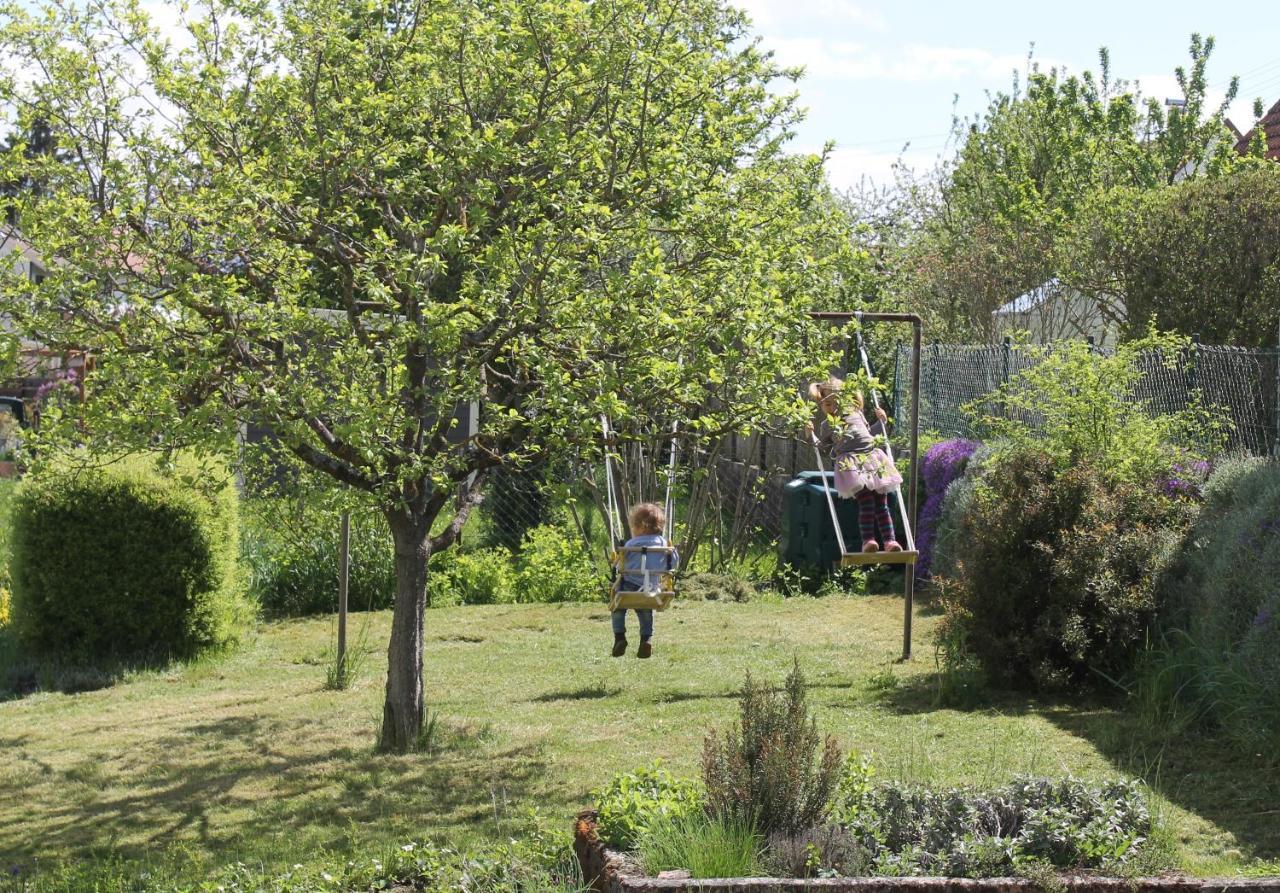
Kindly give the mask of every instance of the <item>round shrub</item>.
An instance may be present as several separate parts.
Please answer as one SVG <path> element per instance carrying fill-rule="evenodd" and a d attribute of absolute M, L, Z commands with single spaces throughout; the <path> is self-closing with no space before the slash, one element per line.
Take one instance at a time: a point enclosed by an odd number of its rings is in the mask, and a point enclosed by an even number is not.
<path fill-rule="evenodd" d="M 88 659 L 152 659 L 189 656 L 200 650 L 229 643 L 252 615 L 237 565 L 239 525 L 237 495 L 232 478 L 223 464 L 184 459 L 164 473 L 155 462 L 139 457 L 100 468 L 54 470 L 21 484 L 12 510 L 12 622 L 25 646 L 37 653 Z"/>
<path fill-rule="evenodd" d="M 1232 737 L 1249 744 L 1272 741 L 1280 734 L 1280 592 L 1275 581 L 1280 578 L 1280 466 L 1262 459 L 1229 459 L 1215 470 L 1205 485 L 1203 508 L 1160 578 L 1158 588 L 1165 654 L 1146 669 L 1166 676 L 1160 687 L 1168 697 L 1181 701 L 1191 714 L 1206 716 L 1228 730 Z"/>
<path fill-rule="evenodd" d="M 956 546 L 953 599 L 944 632 L 959 624 L 966 645 L 990 677 L 1010 686 L 1056 690 L 1117 678 L 1130 669 L 1135 652 L 1145 639 L 1155 608 L 1154 589 L 1156 574 L 1192 514 L 1192 503 L 1165 495 L 1154 483 L 1118 482 L 1093 465 L 1084 462 L 1064 469 L 1052 455 L 1024 446 L 995 458 L 973 490 L 961 528 L 965 539 Z"/>

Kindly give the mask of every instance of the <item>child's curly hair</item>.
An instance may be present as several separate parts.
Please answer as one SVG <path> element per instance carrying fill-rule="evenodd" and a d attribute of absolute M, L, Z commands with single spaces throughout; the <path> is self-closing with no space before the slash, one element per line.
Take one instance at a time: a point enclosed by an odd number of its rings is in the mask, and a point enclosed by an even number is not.
<path fill-rule="evenodd" d="M 832 396 L 847 396 L 860 411 L 863 407 L 864 401 L 861 391 L 857 389 L 850 389 L 845 392 L 845 381 L 832 375 L 826 381 L 810 383 L 807 396 L 817 404 Z"/>
<path fill-rule="evenodd" d="M 628 515 L 628 524 L 634 536 L 643 533 L 660 533 L 665 529 L 666 515 L 664 507 L 656 503 L 647 502 L 634 505 Z"/>

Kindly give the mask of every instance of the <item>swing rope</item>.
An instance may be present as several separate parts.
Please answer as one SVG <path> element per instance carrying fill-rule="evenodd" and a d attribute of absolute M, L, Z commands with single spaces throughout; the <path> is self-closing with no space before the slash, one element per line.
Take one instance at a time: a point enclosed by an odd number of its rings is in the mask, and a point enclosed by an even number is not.
<path fill-rule="evenodd" d="M 827 482 L 825 466 L 822 459 L 819 442 L 816 435 L 810 435 L 818 468 L 824 483 L 824 491 L 839 548 L 842 555 L 848 554 L 837 512 L 833 494 L 834 488 Z M 910 520 L 902 493 L 901 487 L 895 490 L 908 552 L 915 552 L 915 542 Z M 873 378 L 868 355 L 860 328 L 855 334 L 857 347 L 862 367 L 869 379 Z M 876 388 L 869 388 L 874 409 L 879 409 L 880 405 Z M 893 451 L 886 432 L 885 443 L 885 453 L 893 463 Z M 854 314 L 860 326 L 862 314 L 859 312 Z"/>
<path fill-rule="evenodd" d="M 915 542 L 910 520 L 902 493 L 902 489 L 900 485 L 895 491 L 905 534 L 907 551 L 915 552 Z M 859 324 L 859 329 L 855 334 L 857 346 L 863 368 L 869 380 L 873 378 L 864 339 L 861 332 L 862 313 L 857 311 L 855 318 Z M 885 435 L 885 452 L 892 464 L 893 454 L 886 427 Z M 880 405 L 876 388 L 869 388 L 874 409 L 879 409 Z M 912 462 L 918 461 L 918 457 L 912 456 Z"/>
<path fill-rule="evenodd" d="M 613 466 L 612 439 L 612 434 L 608 416 L 602 413 L 600 417 L 604 445 L 607 512 L 609 516 L 609 528 L 612 544 L 612 548 L 616 548 L 624 542 L 622 535 L 622 525 L 619 502 L 615 486 L 615 478 Z"/>
<path fill-rule="evenodd" d="M 811 438 L 816 460 L 824 485 L 824 490 L 839 548 L 842 555 L 848 554 L 837 512 L 833 495 L 833 487 L 827 483 L 826 472 L 816 434 L 812 434 Z"/>

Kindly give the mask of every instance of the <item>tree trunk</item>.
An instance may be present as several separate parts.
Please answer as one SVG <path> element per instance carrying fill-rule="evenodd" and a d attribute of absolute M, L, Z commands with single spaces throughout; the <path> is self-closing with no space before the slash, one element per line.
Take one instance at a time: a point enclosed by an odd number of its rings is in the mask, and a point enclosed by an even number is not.
<path fill-rule="evenodd" d="M 430 524 L 427 519 L 407 518 L 401 509 L 387 513 L 395 548 L 396 588 L 392 627 L 388 651 L 388 675 L 379 748 L 384 751 L 407 752 L 416 745 L 424 717 L 423 671 L 424 617 L 430 544 L 429 540 Z"/>

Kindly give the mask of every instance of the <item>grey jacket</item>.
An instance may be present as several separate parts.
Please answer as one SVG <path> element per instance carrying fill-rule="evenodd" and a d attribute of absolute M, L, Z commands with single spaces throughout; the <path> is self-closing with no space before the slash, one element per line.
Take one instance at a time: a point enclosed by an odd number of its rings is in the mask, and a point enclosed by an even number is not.
<path fill-rule="evenodd" d="M 815 427 L 815 434 L 821 446 L 831 456 L 869 452 L 880 444 L 878 439 L 887 436 L 885 426 L 878 420 L 870 425 L 861 411 L 852 410 L 834 428 L 824 413 L 819 412 L 820 417 Z"/>

